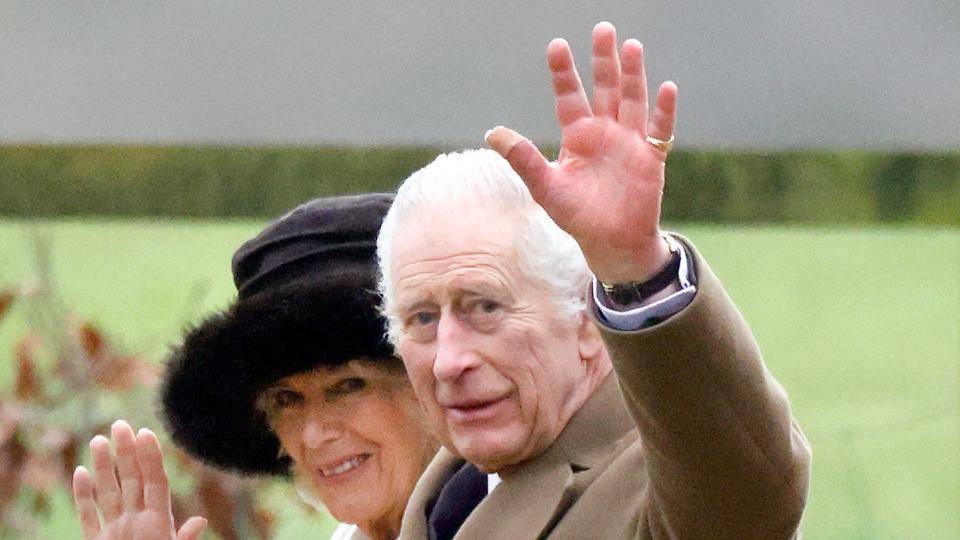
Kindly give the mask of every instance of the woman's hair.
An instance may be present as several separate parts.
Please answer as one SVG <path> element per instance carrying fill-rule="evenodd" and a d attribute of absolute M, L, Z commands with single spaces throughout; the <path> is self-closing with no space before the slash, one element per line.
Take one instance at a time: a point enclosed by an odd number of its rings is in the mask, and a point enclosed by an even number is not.
<path fill-rule="evenodd" d="M 540 205 L 535 202 L 526 186 L 506 160 L 492 150 L 481 149 L 442 154 L 431 163 L 414 173 L 402 183 L 381 227 L 377 241 L 377 254 L 380 273 L 378 287 L 383 299 L 382 311 L 388 322 L 388 339 L 396 347 L 401 323 L 395 311 L 391 272 L 392 248 L 397 229 L 403 223 L 427 214 L 434 208 L 441 208 L 468 201 L 474 206 L 485 205 L 504 215 L 515 215 L 519 222 L 516 244 L 521 271 L 536 283 L 541 283 L 550 293 L 560 318 L 574 320 L 586 307 L 587 286 L 591 275 L 581 249 L 573 238 L 554 223 Z"/>

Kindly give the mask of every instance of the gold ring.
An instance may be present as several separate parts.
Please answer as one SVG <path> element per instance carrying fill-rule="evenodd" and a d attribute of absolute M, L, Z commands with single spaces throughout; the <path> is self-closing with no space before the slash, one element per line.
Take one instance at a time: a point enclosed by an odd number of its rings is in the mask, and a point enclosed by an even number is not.
<path fill-rule="evenodd" d="M 645 138 L 646 141 L 665 153 L 668 153 L 672 148 L 674 141 L 674 135 L 671 135 L 668 140 L 665 141 L 654 137 L 649 135 L 648 134 Z"/>

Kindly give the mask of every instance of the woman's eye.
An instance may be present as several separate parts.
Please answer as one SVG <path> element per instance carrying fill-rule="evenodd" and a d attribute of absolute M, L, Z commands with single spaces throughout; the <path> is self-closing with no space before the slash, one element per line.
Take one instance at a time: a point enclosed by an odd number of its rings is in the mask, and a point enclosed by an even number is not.
<path fill-rule="evenodd" d="M 303 396 L 297 392 L 290 390 L 277 390 L 272 395 L 272 405 L 274 409 L 281 410 L 299 405 L 303 400 Z"/>
<path fill-rule="evenodd" d="M 337 383 L 332 390 L 335 395 L 344 395 L 365 389 L 367 386 L 367 382 L 365 379 L 357 377 L 351 377 Z"/>

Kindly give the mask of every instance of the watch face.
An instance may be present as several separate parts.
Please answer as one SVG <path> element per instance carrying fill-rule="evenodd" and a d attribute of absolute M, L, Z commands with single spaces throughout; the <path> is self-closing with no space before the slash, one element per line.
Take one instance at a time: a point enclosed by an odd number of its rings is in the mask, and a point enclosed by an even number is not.
<path fill-rule="evenodd" d="M 619 284 L 612 286 L 608 292 L 608 297 L 616 306 L 625 306 L 639 302 L 642 300 L 636 283 L 629 283 L 625 284 Z"/>

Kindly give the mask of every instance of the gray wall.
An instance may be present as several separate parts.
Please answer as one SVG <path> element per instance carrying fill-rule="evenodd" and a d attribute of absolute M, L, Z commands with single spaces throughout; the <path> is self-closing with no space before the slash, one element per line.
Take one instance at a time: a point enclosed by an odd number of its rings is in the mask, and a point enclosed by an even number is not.
<path fill-rule="evenodd" d="M 352 144 L 434 143 L 449 146 L 479 146 L 484 130 L 498 123 L 509 124 L 544 144 L 557 141 L 544 54 L 545 44 L 557 34 L 572 42 L 583 70 L 589 67 L 589 34 L 594 22 L 606 18 L 618 25 L 621 39 L 633 36 L 645 42 L 651 83 L 672 77 L 681 87 L 679 139 L 684 147 L 817 147 L 960 149 L 960 0 L 867 0 L 628 2 L 449 1 L 445 2 L 331 1 L 23 1 L 0 0 L 0 143 L 53 142 Z"/>

